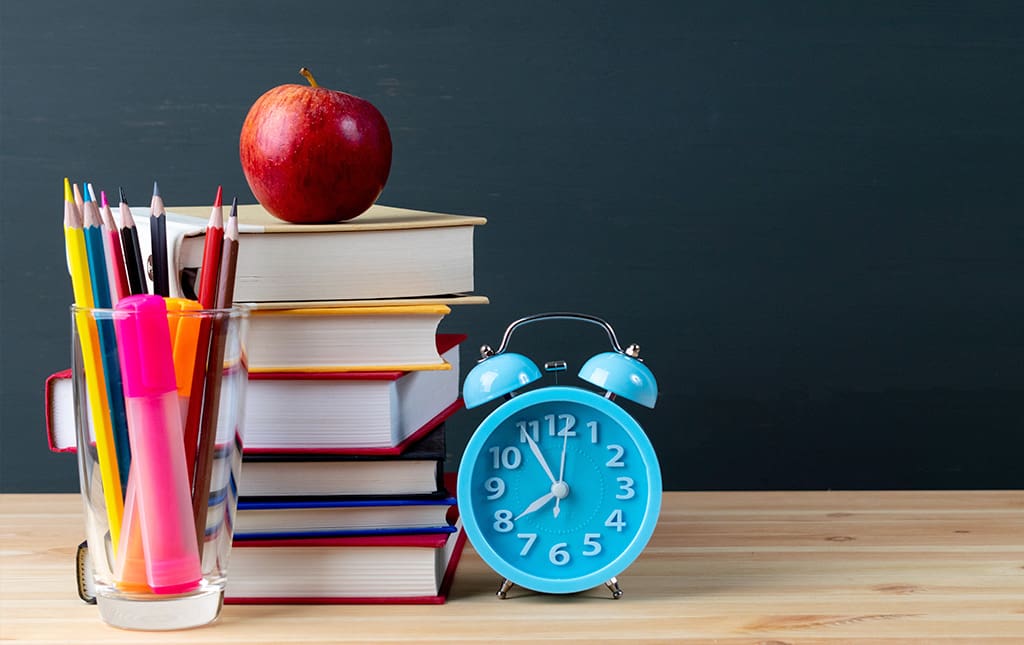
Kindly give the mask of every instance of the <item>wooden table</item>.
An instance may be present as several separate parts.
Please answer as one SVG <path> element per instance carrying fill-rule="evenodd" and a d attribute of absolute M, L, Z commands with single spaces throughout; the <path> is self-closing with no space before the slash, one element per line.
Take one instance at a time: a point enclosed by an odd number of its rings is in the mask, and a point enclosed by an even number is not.
<path fill-rule="evenodd" d="M 101 624 L 96 608 L 78 600 L 73 584 L 73 552 L 82 535 L 81 505 L 77 495 L 0 495 L 0 641 L 72 643 L 333 643 L 349 641 L 483 642 L 620 640 L 624 642 L 698 640 L 726 643 L 778 643 L 939 641 L 1024 643 L 1024 491 L 984 492 L 720 492 L 667 494 L 660 523 L 646 552 L 619 578 L 626 595 L 614 601 L 603 587 L 576 596 L 543 596 L 519 590 L 502 602 L 493 595 L 499 581 L 468 548 L 459 567 L 450 601 L 444 606 L 226 606 L 216 624 L 184 632 L 142 634 L 114 629 Z"/>

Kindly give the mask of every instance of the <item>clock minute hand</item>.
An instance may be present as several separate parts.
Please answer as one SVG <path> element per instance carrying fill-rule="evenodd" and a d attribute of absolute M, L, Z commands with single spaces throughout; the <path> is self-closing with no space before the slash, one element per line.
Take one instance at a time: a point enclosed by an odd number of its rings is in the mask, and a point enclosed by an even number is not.
<path fill-rule="evenodd" d="M 567 447 L 567 442 L 569 435 L 567 428 L 563 435 L 563 445 L 560 458 L 560 468 L 558 482 L 556 482 L 556 486 L 559 484 L 565 485 L 564 481 Z M 562 496 L 555 496 L 557 497 L 553 511 L 553 515 L 556 519 L 560 513 L 560 501 L 564 495 Z"/>
<path fill-rule="evenodd" d="M 512 520 L 515 521 L 528 514 L 535 512 L 545 505 L 548 501 L 556 496 L 554 492 L 550 492 L 534 501 L 523 511 Z"/>
<path fill-rule="evenodd" d="M 557 483 L 553 473 L 542 454 L 538 445 L 527 432 L 524 435 L 532 452 L 553 484 Z"/>

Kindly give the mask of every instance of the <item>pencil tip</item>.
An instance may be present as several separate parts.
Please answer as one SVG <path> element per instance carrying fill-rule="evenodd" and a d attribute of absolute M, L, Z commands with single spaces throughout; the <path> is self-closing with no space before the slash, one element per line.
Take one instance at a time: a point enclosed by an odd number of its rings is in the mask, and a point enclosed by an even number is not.
<path fill-rule="evenodd" d="M 232 200 L 232 204 L 231 208 L 230 217 L 237 217 L 237 202 L 238 204 L 237 196 L 235 196 Z"/>
<path fill-rule="evenodd" d="M 128 204 L 126 203 L 128 203 L 126 199 L 125 194 L 123 187 L 118 187 L 119 193 L 119 199 L 120 203 Z"/>
<path fill-rule="evenodd" d="M 101 190 L 100 195 L 101 195 L 101 199 L 100 199 L 102 207 L 106 208 L 109 206 L 106 194 L 104 190 Z"/>
<path fill-rule="evenodd" d="M 88 183 L 83 182 L 83 190 L 82 188 L 83 196 L 83 202 L 92 202 L 92 197 L 89 185 Z"/>
<path fill-rule="evenodd" d="M 69 178 L 65 177 L 64 180 L 64 193 L 65 201 L 72 202 L 74 201 L 72 190 L 70 184 Z"/>
<path fill-rule="evenodd" d="M 218 186 L 214 203 L 214 207 L 218 207 L 222 206 L 222 186 Z"/>
<path fill-rule="evenodd" d="M 154 180 L 153 189 L 153 195 L 156 196 L 160 196 L 159 188 L 156 180 Z"/>

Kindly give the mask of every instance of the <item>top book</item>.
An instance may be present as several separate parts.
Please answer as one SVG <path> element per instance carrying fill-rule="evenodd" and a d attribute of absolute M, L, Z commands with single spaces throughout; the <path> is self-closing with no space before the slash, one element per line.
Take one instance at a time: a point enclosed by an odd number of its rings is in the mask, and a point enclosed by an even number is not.
<path fill-rule="evenodd" d="M 376 205 L 355 219 L 334 224 L 314 225 L 293 224 L 277 220 L 258 204 L 238 206 L 239 232 L 240 236 L 234 300 L 238 302 L 266 302 L 410 298 L 469 293 L 473 291 L 473 236 L 475 227 L 487 223 L 485 218 L 414 210 Z M 171 295 L 193 297 L 201 263 L 210 206 L 167 207 L 168 258 L 172 277 Z M 149 208 L 131 208 L 140 230 L 148 231 Z M 148 236 L 141 235 L 144 256 L 150 253 Z"/>

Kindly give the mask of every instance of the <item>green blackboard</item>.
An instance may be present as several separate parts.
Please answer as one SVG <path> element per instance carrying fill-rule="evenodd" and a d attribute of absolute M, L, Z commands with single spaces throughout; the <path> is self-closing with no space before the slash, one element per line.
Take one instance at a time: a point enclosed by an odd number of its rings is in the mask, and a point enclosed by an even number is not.
<path fill-rule="evenodd" d="M 40 1 L 0 3 L 0 286 L 2 401 L 0 476 L 5 491 L 77 490 L 74 459 L 48 452 L 44 436 L 43 383 L 46 375 L 70 364 L 68 305 L 71 297 L 62 248 L 60 183 L 65 175 L 113 190 L 119 184 L 140 204 L 157 178 L 167 204 L 208 204 L 218 184 L 244 202 L 252 200 L 238 164 L 237 137 L 248 106 L 271 85 L 301 81 L 296 69 L 308 65 L 321 83 L 374 101 L 391 125 L 395 160 L 381 203 L 489 217 L 477 237 L 477 287 L 492 304 L 456 310 L 444 328 L 470 334 L 462 360 L 471 365 L 477 345 L 497 342 L 507 323 L 523 315 L 552 310 L 582 311 L 609 319 L 625 342 L 638 342 L 661 385 L 661 399 L 653 411 L 636 410 L 662 458 L 667 489 L 812 488 L 1019 488 L 1024 398 L 1024 296 L 1024 214 L 1019 165 L 1024 152 L 1024 9 L 1013 3 L 757 2 L 358 2 L 80 3 Z M 562 358 L 574 364 L 603 347 L 603 336 L 557 325 L 525 335 L 522 347 L 541 361 Z M 451 468 L 482 412 L 470 411 L 452 419 L 449 438 Z"/>

